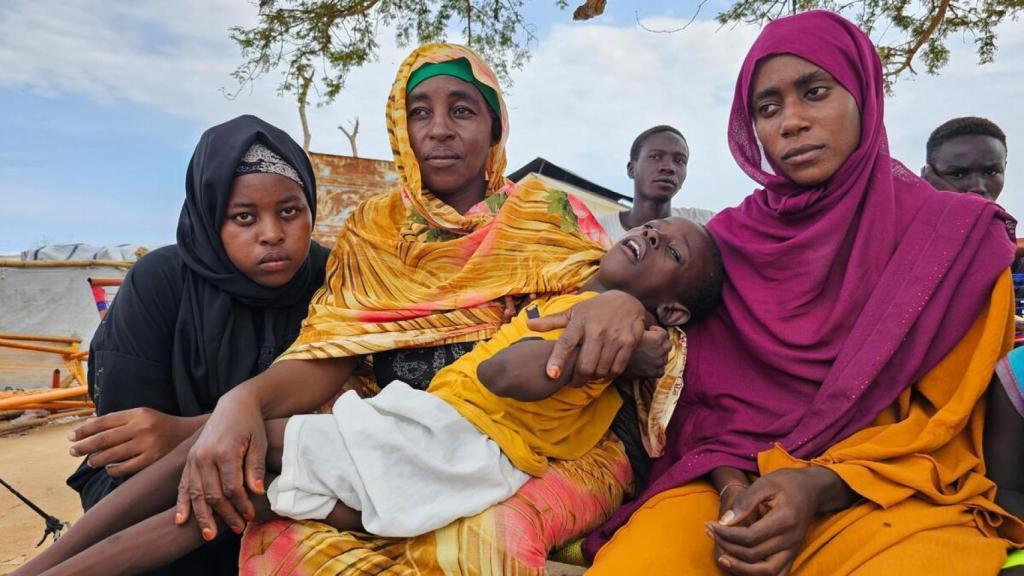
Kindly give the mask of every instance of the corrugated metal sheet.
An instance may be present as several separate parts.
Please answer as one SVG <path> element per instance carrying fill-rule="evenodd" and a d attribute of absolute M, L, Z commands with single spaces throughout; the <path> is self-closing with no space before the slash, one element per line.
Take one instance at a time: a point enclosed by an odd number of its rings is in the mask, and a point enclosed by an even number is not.
<path fill-rule="evenodd" d="M 394 169 L 394 162 L 317 153 L 309 153 L 317 182 L 318 193 L 317 220 L 313 234 L 313 239 L 326 246 L 333 246 L 337 235 L 349 213 L 362 201 L 374 195 L 390 191 L 399 185 L 398 176 Z"/>
<path fill-rule="evenodd" d="M 317 222 L 313 232 L 313 238 L 322 245 L 332 246 L 346 218 L 358 204 L 374 195 L 388 192 L 399 186 L 399 179 L 392 161 L 368 159 L 317 153 L 309 153 L 317 181 L 318 193 L 318 211 Z M 573 185 L 545 175 L 540 175 L 546 182 L 579 197 L 596 216 L 625 209 L 622 205 Z"/>

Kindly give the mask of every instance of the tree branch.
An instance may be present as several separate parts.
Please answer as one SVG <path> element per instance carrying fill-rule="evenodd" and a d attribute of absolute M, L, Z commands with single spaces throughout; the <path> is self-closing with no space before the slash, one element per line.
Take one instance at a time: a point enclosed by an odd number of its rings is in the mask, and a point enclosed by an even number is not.
<path fill-rule="evenodd" d="M 888 72 L 884 75 L 893 79 L 908 69 L 912 72 L 916 73 L 913 68 L 912 63 L 913 59 L 921 48 L 926 44 L 941 24 L 945 17 L 948 8 L 950 4 L 950 0 L 940 0 L 938 11 L 932 18 L 925 30 L 917 37 L 917 41 L 907 50 L 905 58 L 894 71 Z"/>
<path fill-rule="evenodd" d="M 674 29 L 668 29 L 658 30 L 652 29 L 644 25 L 639 19 L 638 11 L 635 11 L 636 22 L 638 26 L 646 31 L 654 33 L 666 33 L 668 34 L 682 31 L 688 28 L 696 19 L 704 6 L 708 0 L 701 0 L 697 7 L 695 12 L 689 21 L 681 27 Z"/>
<path fill-rule="evenodd" d="M 368 12 L 378 4 L 382 0 L 365 0 L 356 2 L 351 6 L 343 9 L 339 6 L 333 5 L 334 10 L 325 13 L 324 16 L 334 20 L 347 18 L 364 14 Z M 304 16 L 308 14 L 309 10 L 305 8 L 279 8 L 277 12 L 298 14 Z"/>
<path fill-rule="evenodd" d="M 350 132 L 344 127 L 339 125 L 338 128 L 349 140 L 353 158 L 359 158 L 356 143 L 356 139 L 359 129 L 359 118 L 356 117 L 352 131 Z"/>

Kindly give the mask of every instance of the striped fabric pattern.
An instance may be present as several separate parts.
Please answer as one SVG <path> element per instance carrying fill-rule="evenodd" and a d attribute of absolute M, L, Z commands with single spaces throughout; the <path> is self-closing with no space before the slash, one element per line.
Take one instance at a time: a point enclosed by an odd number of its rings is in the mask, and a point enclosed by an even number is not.
<path fill-rule="evenodd" d="M 500 298 L 509 295 L 573 293 L 595 273 L 608 239 L 585 206 L 571 196 L 531 178 L 514 185 L 501 174 L 506 164 L 504 141 L 508 132 L 507 114 L 502 99 L 502 140 L 490 149 L 487 197 L 463 216 L 422 187 L 420 172 L 406 130 L 405 87 L 409 74 L 422 64 L 466 57 L 478 78 L 502 94 L 493 73 L 477 55 L 462 46 L 433 44 L 416 49 L 400 67 L 387 107 L 388 129 L 402 188 L 367 200 L 349 217 L 330 256 L 325 286 L 314 296 L 300 335 L 281 359 L 317 359 L 362 355 L 384 350 L 476 341 L 489 337 L 501 322 Z"/>

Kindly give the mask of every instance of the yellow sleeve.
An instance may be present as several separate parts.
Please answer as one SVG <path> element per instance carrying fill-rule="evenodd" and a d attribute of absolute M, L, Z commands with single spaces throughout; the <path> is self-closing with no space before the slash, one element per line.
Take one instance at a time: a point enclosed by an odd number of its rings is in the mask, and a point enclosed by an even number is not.
<path fill-rule="evenodd" d="M 519 333 L 517 340 L 529 338 L 539 338 L 551 341 L 556 340 L 563 334 L 564 329 L 557 329 L 546 332 L 533 332 L 527 326 L 527 319 L 545 317 L 564 312 L 581 302 L 585 301 L 598 295 L 594 292 L 584 292 L 579 294 L 554 296 L 546 299 L 536 301 L 527 306 L 517 314 L 515 323 L 519 325 Z"/>

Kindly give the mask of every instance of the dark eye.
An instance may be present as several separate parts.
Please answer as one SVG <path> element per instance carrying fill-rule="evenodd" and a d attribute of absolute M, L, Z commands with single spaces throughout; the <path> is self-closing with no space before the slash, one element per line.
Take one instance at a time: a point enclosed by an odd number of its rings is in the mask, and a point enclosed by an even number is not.
<path fill-rule="evenodd" d="M 765 118 L 769 118 L 775 114 L 780 108 L 779 104 L 773 103 L 767 103 L 759 106 L 757 110 L 760 115 Z"/>
<path fill-rule="evenodd" d="M 651 159 L 657 160 L 661 159 L 662 155 L 658 153 L 653 153 L 649 155 L 650 160 Z"/>
<path fill-rule="evenodd" d="M 466 106 L 460 106 L 456 106 L 453 110 L 453 115 L 461 117 L 466 117 L 476 114 L 473 110 Z"/>
<path fill-rule="evenodd" d="M 967 176 L 967 173 L 964 171 L 953 171 L 955 172 L 950 172 L 945 175 L 949 178 L 956 179 L 961 179 Z"/>
<path fill-rule="evenodd" d="M 247 225 L 253 222 L 255 217 L 252 213 L 244 212 L 233 215 L 230 217 L 236 224 L 243 225 Z"/>
<path fill-rule="evenodd" d="M 407 112 L 407 117 L 419 117 L 429 115 L 429 111 L 426 107 L 418 106 L 411 109 Z"/>
<path fill-rule="evenodd" d="M 999 169 L 991 169 L 986 172 L 987 177 L 988 176 L 999 176 L 999 175 L 1003 174 L 1003 171 Z"/>
<path fill-rule="evenodd" d="M 668 250 L 670 254 L 677 262 L 677 263 L 681 263 L 681 257 L 679 253 L 675 249 L 670 246 Z"/>
<path fill-rule="evenodd" d="M 816 86 L 811 88 L 807 92 L 807 96 L 812 99 L 819 99 L 827 94 L 829 90 L 829 88 L 825 86 Z"/>
<path fill-rule="evenodd" d="M 677 165 L 685 165 L 688 161 L 684 158 L 680 157 L 676 157 L 674 161 Z"/>
<path fill-rule="evenodd" d="M 281 215 L 285 217 L 290 217 L 294 216 L 298 214 L 300 210 L 298 207 L 290 206 L 292 207 L 286 207 L 281 210 Z"/>

